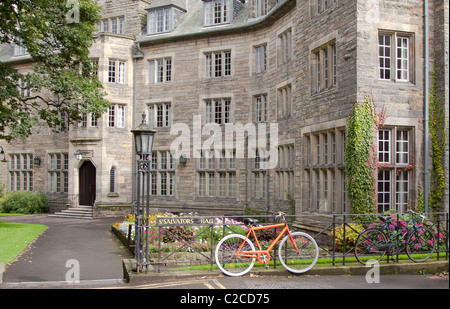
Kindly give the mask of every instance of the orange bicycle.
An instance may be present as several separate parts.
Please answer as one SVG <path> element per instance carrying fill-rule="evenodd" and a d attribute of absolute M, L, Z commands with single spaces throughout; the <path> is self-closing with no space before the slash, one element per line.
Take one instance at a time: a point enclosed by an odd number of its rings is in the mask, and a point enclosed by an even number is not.
<path fill-rule="evenodd" d="M 218 243 L 215 253 L 215 261 L 220 270 L 226 275 L 235 277 L 244 275 L 249 272 L 257 260 L 268 268 L 268 264 L 270 260 L 270 251 L 286 232 L 287 234 L 282 240 L 278 249 L 278 253 L 280 261 L 284 268 L 293 273 L 299 274 L 309 271 L 316 263 L 319 255 L 317 243 L 310 235 L 300 232 L 291 233 L 285 218 L 285 213 L 280 212 L 274 215 L 276 218 L 281 219 L 281 223 L 265 226 L 256 226 L 258 220 L 250 219 L 245 219 L 243 222 L 251 228 L 245 236 L 238 234 L 232 234 L 225 237 Z M 273 228 L 283 228 L 270 245 L 264 250 L 262 249 L 255 232 L 261 230 L 270 229 Z M 258 249 L 257 251 L 254 245 L 249 238 L 253 234 L 254 241 Z"/>

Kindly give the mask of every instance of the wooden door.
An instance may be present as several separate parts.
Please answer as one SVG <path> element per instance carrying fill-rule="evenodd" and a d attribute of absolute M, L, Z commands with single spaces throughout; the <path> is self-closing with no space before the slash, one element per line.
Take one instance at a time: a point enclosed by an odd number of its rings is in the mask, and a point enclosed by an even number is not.
<path fill-rule="evenodd" d="M 79 169 L 79 205 L 93 206 L 95 201 L 96 193 L 96 169 L 94 165 L 89 161 L 85 161 Z"/>

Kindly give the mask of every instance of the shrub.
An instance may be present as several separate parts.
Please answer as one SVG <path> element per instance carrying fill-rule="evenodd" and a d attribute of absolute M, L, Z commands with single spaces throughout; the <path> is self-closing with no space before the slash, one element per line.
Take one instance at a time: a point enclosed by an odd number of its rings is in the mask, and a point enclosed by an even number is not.
<path fill-rule="evenodd" d="M 45 194 L 41 193 L 36 193 L 24 191 L 13 191 L 6 194 L 0 201 L 0 212 L 7 213 L 12 213 L 35 214 L 44 213 L 48 212 L 49 208 L 47 198 Z"/>
<path fill-rule="evenodd" d="M 360 232 L 364 230 L 364 226 L 362 224 L 354 223 L 349 223 L 351 224 L 346 224 L 345 229 L 345 247 L 346 251 L 354 247 L 357 238 Z M 344 252 L 344 224 L 335 228 L 335 250 L 339 252 Z M 333 237 L 333 230 L 329 234 L 330 237 Z"/>

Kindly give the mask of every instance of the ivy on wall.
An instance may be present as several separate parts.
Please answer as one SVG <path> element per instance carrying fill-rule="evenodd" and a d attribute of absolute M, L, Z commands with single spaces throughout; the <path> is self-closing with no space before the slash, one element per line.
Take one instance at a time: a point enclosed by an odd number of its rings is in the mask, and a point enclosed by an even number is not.
<path fill-rule="evenodd" d="M 437 98 L 437 87 L 436 62 L 434 62 L 432 77 L 432 84 L 430 88 L 429 107 L 429 128 L 431 143 L 431 149 L 433 151 L 429 154 L 432 160 L 432 166 L 430 170 L 430 193 L 428 202 L 430 207 L 429 211 L 438 212 L 441 210 L 441 202 L 446 183 L 445 182 L 445 178 L 443 162 L 445 148 L 448 140 L 448 132 L 447 127 L 448 123 L 445 117 L 445 110 L 441 103 L 441 98 Z"/>
<path fill-rule="evenodd" d="M 379 168 L 376 144 L 374 142 L 377 133 L 384 124 L 386 119 L 384 107 L 379 114 L 376 114 L 374 101 L 371 95 L 365 95 L 364 102 L 359 102 L 355 103 L 348 119 L 344 159 L 345 167 L 345 171 L 347 178 L 346 186 L 348 196 L 351 202 L 353 218 L 356 221 L 364 221 L 374 219 L 365 215 L 376 213 L 376 174 Z"/>
<path fill-rule="evenodd" d="M 352 213 L 356 215 L 352 218 L 357 221 L 365 221 L 367 217 L 358 215 L 373 213 L 375 212 L 375 203 L 374 192 L 375 184 L 374 169 L 376 169 L 371 155 L 374 133 L 374 124 L 377 118 L 375 113 L 373 101 L 371 97 L 366 95 L 363 103 L 356 102 L 348 118 L 344 160 L 347 179 L 346 188 L 347 186 L 347 193 L 352 205 Z"/>

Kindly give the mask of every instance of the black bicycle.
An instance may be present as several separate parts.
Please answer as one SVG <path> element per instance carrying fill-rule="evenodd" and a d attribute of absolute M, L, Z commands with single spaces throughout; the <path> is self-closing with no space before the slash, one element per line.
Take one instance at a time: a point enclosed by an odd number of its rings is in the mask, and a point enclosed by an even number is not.
<path fill-rule="evenodd" d="M 410 259 L 415 262 L 423 262 L 429 259 L 435 251 L 436 247 L 436 239 L 433 231 L 423 226 L 424 215 L 410 210 L 411 215 L 411 219 L 408 223 L 398 220 L 393 221 L 392 216 L 378 216 L 383 223 L 381 227 L 371 226 L 360 233 L 355 242 L 354 253 L 357 260 L 364 265 L 369 261 L 371 263 L 382 260 L 388 252 L 391 257 L 405 252 Z"/>

